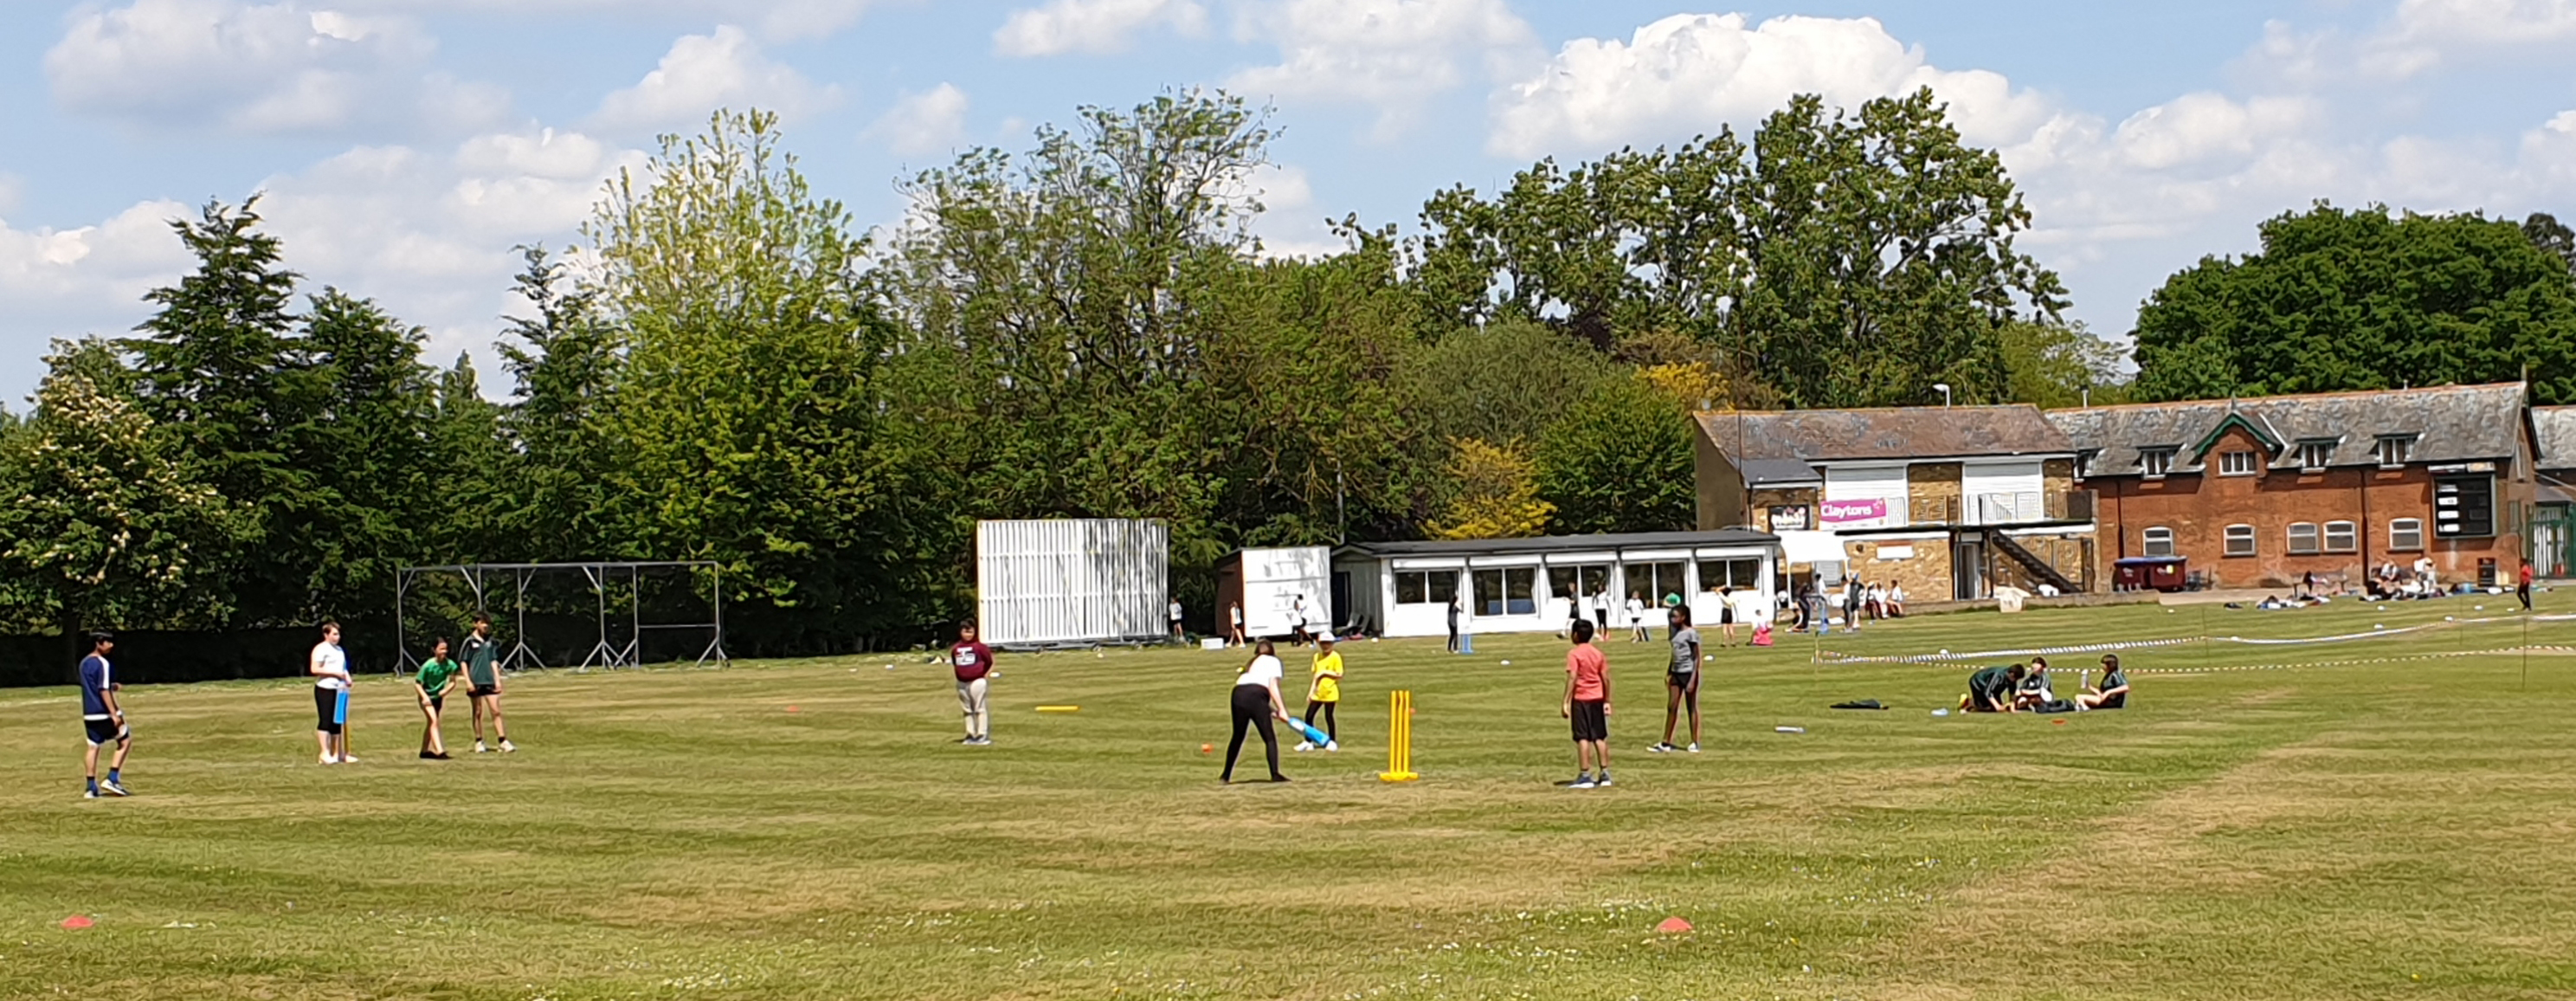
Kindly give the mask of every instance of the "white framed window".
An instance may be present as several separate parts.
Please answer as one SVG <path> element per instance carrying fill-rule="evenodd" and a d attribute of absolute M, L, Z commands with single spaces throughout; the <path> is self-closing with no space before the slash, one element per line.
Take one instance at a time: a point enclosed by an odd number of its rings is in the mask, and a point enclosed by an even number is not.
<path fill-rule="evenodd" d="M 1446 606 L 1456 599 L 1459 570 L 1432 570 L 1428 571 L 1399 571 L 1395 573 L 1397 604 L 1430 604 Z"/>
<path fill-rule="evenodd" d="M 2140 449 L 2141 473 L 2148 478 L 2160 478 L 2170 474 L 2176 449 L 2171 447 Z"/>
<path fill-rule="evenodd" d="M 2423 548 L 2423 523 L 2421 519 L 2409 518 L 2400 518 L 2389 521 L 2389 549 L 2401 551 L 2419 550 Z"/>
<path fill-rule="evenodd" d="M 2358 535 L 2356 523 L 2349 521 L 2331 521 L 2324 524 L 2324 544 L 2326 552 L 2341 553 L 2355 552 L 2358 548 Z"/>
<path fill-rule="evenodd" d="M 2297 456 L 2300 468 L 2309 471 L 2325 469 L 2331 462 L 2335 446 L 2334 441 L 2311 441 L 2298 443 Z"/>
<path fill-rule="evenodd" d="M 2231 557 L 2257 555 L 2255 528 L 2251 525 L 2239 524 L 2227 526 L 2224 531 L 2224 555 Z"/>
<path fill-rule="evenodd" d="M 2298 522 L 2287 526 L 2287 551 L 2294 555 L 2306 555 L 2318 553 L 2321 548 L 2320 528 L 2316 523 Z"/>
<path fill-rule="evenodd" d="M 2221 475 L 2251 475 L 2257 472 L 2257 453 L 2250 451 L 2228 451 L 2221 454 Z"/>
<path fill-rule="evenodd" d="M 2142 529 L 2141 535 L 2142 554 L 2151 557 L 2168 557 L 2174 555 L 2174 534 L 2172 528 L 2159 526 Z"/>
<path fill-rule="evenodd" d="M 2409 461 L 2414 436 L 2408 435 L 2386 435 L 2378 437 L 2374 451 L 2375 458 L 2381 468 L 2394 468 L 2402 466 Z"/>

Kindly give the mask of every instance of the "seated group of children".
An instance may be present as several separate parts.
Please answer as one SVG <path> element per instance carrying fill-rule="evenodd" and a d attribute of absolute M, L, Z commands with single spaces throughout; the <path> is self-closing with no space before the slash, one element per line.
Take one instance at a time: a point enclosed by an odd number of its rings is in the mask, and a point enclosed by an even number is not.
<path fill-rule="evenodd" d="M 2097 684 L 2087 676 L 2078 677 L 2082 690 L 2072 699 L 2058 699 L 2051 686 L 2046 658 L 2034 656 L 2029 663 L 1985 668 L 1971 676 L 1968 692 L 1962 697 L 1959 709 L 1970 712 L 2026 712 L 2051 713 L 2123 708 L 2130 687 L 2117 655 L 2105 654 L 2101 660 L 2103 673 Z"/>

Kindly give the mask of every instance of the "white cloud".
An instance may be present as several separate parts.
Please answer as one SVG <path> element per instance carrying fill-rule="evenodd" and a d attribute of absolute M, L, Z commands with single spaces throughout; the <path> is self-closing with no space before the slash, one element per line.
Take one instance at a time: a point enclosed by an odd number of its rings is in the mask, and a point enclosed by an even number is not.
<path fill-rule="evenodd" d="M 614 132 L 688 127 L 717 108 L 743 109 L 758 107 L 791 119 L 823 108 L 839 100 L 838 88 L 817 86 L 794 69 L 768 59 L 744 29 L 727 24 L 708 35 L 685 35 L 675 41 L 656 67 L 633 86 L 607 94 L 591 121 L 594 128 Z"/>
<path fill-rule="evenodd" d="M 903 93 L 893 107 L 868 128 L 867 134 L 884 141 L 897 152 L 906 155 L 921 155 L 952 150 L 962 142 L 965 134 L 965 117 L 970 105 L 969 97 L 954 85 L 945 82 L 925 93 Z"/>
<path fill-rule="evenodd" d="M 1309 172 L 1300 166 L 1273 164 L 1256 168 L 1242 186 L 1264 206 L 1265 212 L 1255 221 L 1254 232 L 1262 240 L 1262 252 L 1269 257 L 1320 257 L 1347 251 L 1347 242 L 1332 232 L 1330 222 L 1318 207 Z"/>
<path fill-rule="evenodd" d="M 44 56 L 45 71 L 55 100 L 70 110 L 156 127 L 209 127 L 256 134 L 336 131 L 355 126 L 390 125 L 460 128 L 488 127 L 508 111 L 507 92 L 423 71 L 437 44 L 410 19 L 397 16 L 361 16 L 289 2 L 256 5 L 230 0 L 138 0 L 130 6 L 84 10 L 69 19 L 65 34 Z"/>
<path fill-rule="evenodd" d="M 576 133 L 533 129 L 476 136 L 445 150 L 394 145 L 354 147 L 299 172 L 272 176 L 259 185 L 265 228 L 283 241 L 287 266 L 305 275 L 307 293 L 331 285 L 378 300 L 397 317 L 430 329 L 429 360 L 445 366 L 462 350 L 474 351 L 488 393 L 507 390 L 489 350 L 503 314 L 520 308 L 508 288 L 518 263 L 512 247 L 526 242 L 568 246 L 608 179 L 643 164 L 644 155 Z M 32 387 L 47 337 L 124 332 L 150 314 L 141 294 L 172 282 L 194 265 L 168 227 L 169 220 L 197 217 L 197 207 L 158 200 L 139 203 L 94 226 L 19 231 L 0 222 L 0 296 L 13 307 L 0 320 L 0 385 Z"/>
<path fill-rule="evenodd" d="M 1280 47 L 1282 63 L 1240 71 L 1226 83 L 1230 89 L 1259 97 L 1367 104 L 1381 109 L 1378 131 L 1383 138 L 1420 110 L 1426 99 L 1470 81 L 1473 76 L 1500 77 L 1539 55 L 1532 30 L 1501 0 L 1284 0 L 1246 9 L 1236 34 L 1246 41 L 1268 40 Z"/>
<path fill-rule="evenodd" d="M 339 5 L 350 8 L 448 13 L 463 9 L 518 15 L 596 15 L 630 25 L 643 16 L 684 19 L 699 23 L 711 20 L 748 25 L 763 39 L 781 41 L 828 37 L 857 22 L 865 12 L 882 0 L 338 0 Z"/>
<path fill-rule="evenodd" d="M 2000 145 L 2025 139 L 2051 117 L 2046 101 L 2025 91 L 2016 93 L 2002 75 L 1982 70 L 1946 71 L 1929 65 L 1922 51 L 1892 38 L 1874 18 L 1776 17 L 1748 30 L 1743 15 L 1675 15 L 1642 27 L 1628 40 L 1585 38 L 1565 43 L 1550 63 L 1500 96 L 1491 149 L 1522 157 L 1560 150 L 1587 154 L 1628 142 L 1676 141 L 1729 124 L 1746 125 L 1781 106 L 1794 94 L 1818 93 L 1831 105 L 1854 108 L 1871 98 L 1905 94 L 1927 85 L 1950 104 L 1950 118 L 1971 141 Z"/>
<path fill-rule="evenodd" d="M 2316 120 L 2320 113 L 2316 101 L 2298 96 L 2260 97 L 2242 103 L 2212 92 L 2196 92 L 2134 114 L 2120 125 L 2113 138 L 2119 156 L 2132 166 L 2150 171 L 2218 161 L 2232 163 L 2251 157 L 2265 141 L 2297 133 Z"/>
<path fill-rule="evenodd" d="M 1157 25 L 1167 25 L 1182 34 L 1195 37 L 1206 32 L 1206 9 L 1196 0 L 1053 0 L 1042 7 L 1017 9 L 994 34 L 995 51 L 1006 56 L 1026 57 L 1078 52 L 1102 54 L 1125 51 L 1138 31 Z"/>
<path fill-rule="evenodd" d="M 2576 0 L 2401 0 L 2386 26 L 2367 43 L 2365 66 L 2404 78 L 2430 69 L 2461 54 L 2491 57 L 2502 51 L 2549 45 L 2550 57 L 2563 61 L 2567 53 L 2562 43 L 2576 41 Z"/>

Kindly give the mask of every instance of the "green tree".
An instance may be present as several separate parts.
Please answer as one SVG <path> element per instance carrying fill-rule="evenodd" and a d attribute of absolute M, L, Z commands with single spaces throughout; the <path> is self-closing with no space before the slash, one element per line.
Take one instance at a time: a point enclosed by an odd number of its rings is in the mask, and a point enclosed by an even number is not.
<path fill-rule="evenodd" d="M 2016 320 L 2001 328 L 2001 347 L 2008 380 L 2005 401 L 2030 403 L 2043 408 L 2075 407 L 2089 398 L 2096 404 L 2120 402 L 2128 389 L 2121 371 L 2121 351 L 2078 323 L 2068 324 Z"/>
<path fill-rule="evenodd" d="M 313 555 L 300 532 L 313 494 L 313 474 L 291 452 L 312 393 L 291 334 L 297 318 L 288 311 L 298 276 L 282 267 L 282 246 L 275 237 L 260 231 L 256 197 L 237 207 L 209 201 L 198 221 L 174 220 L 171 227 L 198 262 L 195 271 L 144 297 L 161 309 L 137 328 L 143 336 L 121 342 L 137 358 L 136 391 L 143 411 L 172 441 L 172 452 L 193 467 L 190 475 L 248 510 L 239 552 L 200 555 L 219 569 L 201 584 L 214 592 L 207 605 L 232 607 L 237 626 L 299 621 L 310 611 Z"/>
<path fill-rule="evenodd" d="M 0 436 L 0 604 L 9 619 L 51 625 L 69 640 L 90 626 L 189 627 L 218 622 L 226 612 L 220 561 L 231 549 L 231 534 L 242 528 L 236 509 L 181 456 L 178 438 L 160 433 L 152 418 L 121 386 L 91 374 L 121 368 L 114 345 L 96 340 L 56 342 L 26 424 Z"/>
<path fill-rule="evenodd" d="M 1125 111 L 1086 106 L 1075 131 L 1043 126 L 1026 154 L 977 149 L 906 184 L 915 220 L 897 234 L 876 285 L 903 333 L 895 359 L 901 387 L 935 393 L 891 398 L 891 417 L 904 423 L 964 422 L 977 431 L 920 460 L 938 462 L 958 501 L 951 516 L 962 526 L 983 515 L 1157 517 L 1171 521 L 1175 563 L 1186 567 L 1212 561 L 1228 543 L 1213 522 L 1225 485 L 1216 468 L 1225 456 L 1202 432 L 1208 361 L 1203 327 L 1189 319 L 1219 275 L 1243 266 L 1259 247 L 1247 227 L 1262 206 L 1248 186 L 1272 136 L 1260 113 L 1222 93 L 1169 93 Z M 962 534 L 945 548 L 965 552 Z"/>
<path fill-rule="evenodd" d="M 2536 212 L 2529 215 L 2521 225 L 2525 233 L 2538 248 L 2564 262 L 2572 279 L 2576 279 L 2576 229 L 2572 229 L 2549 213 Z"/>
<path fill-rule="evenodd" d="M 298 379 L 316 398 L 301 408 L 305 420 L 289 430 L 293 458 L 310 483 L 292 534 L 294 551 L 310 555 L 301 586 L 312 597 L 315 615 L 338 618 L 377 615 L 391 605 L 395 570 L 429 555 L 443 511 L 430 492 L 446 464 L 429 433 L 435 410 L 434 373 L 419 361 L 424 331 L 401 323 L 371 302 L 329 288 L 312 298 L 296 347 L 304 365 Z"/>
<path fill-rule="evenodd" d="M 1194 298 L 1193 339 L 1202 345 L 1208 375 L 1192 403 L 1203 436 L 1216 445 L 1214 473 L 1225 489 L 1214 514 L 1229 545 L 1305 545 L 1410 531 L 1432 512 L 1428 464 L 1436 463 L 1443 446 L 1423 430 L 1396 376 L 1415 347 L 1413 300 L 1403 287 L 1392 257 L 1379 247 L 1311 261 L 1275 261 L 1218 271 Z"/>
<path fill-rule="evenodd" d="M 742 634 L 789 648 L 840 645 L 900 623 L 900 596 L 881 592 L 869 456 L 872 366 L 892 340 L 858 287 L 865 244 L 852 234 L 844 206 L 813 195 L 793 156 L 782 151 L 774 114 L 719 112 L 697 137 L 666 136 L 642 177 L 621 176 L 586 230 L 602 267 L 602 302 L 629 338 L 614 417 L 637 490 L 626 526 L 633 556 L 716 560 L 726 566 L 726 588 L 753 625 Z"/>
<path fill-rule="evenodd" d="M 1411 354 L 1399 374 L 1411 410 L 1427 433 L 1440 439 L 1471 438 L 1500 443 L 1531 442 L 1598 382 L 1616 375 L 1616 365 L 1580 341 L 1541 324 L 1503 321 L 1489 326 L 1459 328 Z"/>
<path fill-rule="evenodd" d="M 2057 276 L 2014 247 L 2015 234 L 2031 226 L 2031 216 L 1996 153 L 1964 144 L 1927 87 L 1907 97 L 1872 99 L 1855 114 L 1827 113 L 1820 97 L 1803 94 L 1765 120 L 1754 138 L 1753 169 L 1736 202 L 1743 219 L 1742 249 L 1754 275 L 1732 317 L 1740 342 L 1760 359 L 1759 372 L 1790 404 L 1803 407 L 1878 406 L 1925 402 L 1935 383 L 1948 383 L 1966 402 L 2001 400 L 2007 387 L 1999 340 L 2004 324 L 2028 315 L 2055 316 L 2063 291 Z"/>
<path fill-rule="evenodd" d="M 1687 530 L 1694 522 L 1692 422 L 1685 403 L 1641 376 L 1625 375 L 1602 380 L 1541 435 L 1533 452 L 1535 493 L 1554 509 L 1553 528 L 1568 533 L 1633 532 Z"/>
<path fill-rule="evenodd" d="M 1533 464 L 1520 448 L 1468 438 L 1452 441 L 1452 454 L 1446 470 L 1451 489 L 1442 516 L 1428 527 L 1432 537 L 1448 539 L 1483 539 L 1533 537 L 1546 533 L 1554 507 L 1538 495 Z"/>
<path fill-rule="evenodd" d="M 2261 225 L 2262 250 L 2238 259 L 2210 257 L 2168 279 L 2140 309 L 2137 334 L 2137 396 L 2151 401 L 2516 380 L 2528 373 L 2536 403 L 2576 402 L 2576 292 L 2563 262 L 2539 248 L 2519 225 L 2478 215 L 2394 214 L 2382 206 L 2346 211 L 2321 202 L 2305 213 L 2285 213 Z"/>
<path fill-rule="evenodd" d="M 506 409 L 483 396 L 470 357 L 461 351 L 452 367 L 437 374 L 434 411 L 429 420 L 429 450 L 435 465 L 421 491 L 432 530 L 421 553 L 434 563 L 529 560 L 527 541 L 506 535 L 502 518 L 519 470 L 509 449 L 503 424 Z"/>
<path fill-rule="evenodd" d="M 624 331 L 601 315 L 597 291 L 577 283 L 564 261 L 539 246 L 522 246 L 523 270 L 514 280 L 514 291 L 533 308 L 536 315 L 509 319 L 498 351 L 515 385 L 512 405 L 499 416 L 506 445 L 501 455 L 456 470 L 476 490 L 489 490 L 500 538 L 512 541 L 515 560 L 556 561 L 608 558 L 632 548 L 616 542 L 623 503 L 635 490 L 616 420 L 617 387 L 624 374 Z"/>

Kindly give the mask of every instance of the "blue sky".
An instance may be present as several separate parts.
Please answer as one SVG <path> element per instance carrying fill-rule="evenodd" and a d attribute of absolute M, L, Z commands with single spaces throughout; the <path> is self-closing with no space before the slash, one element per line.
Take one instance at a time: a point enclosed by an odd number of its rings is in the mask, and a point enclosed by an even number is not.
<path fill-rule="evenodd" d="M 1947 99 L 1970 139 L 2000 149 L 2038 217 L 2024 244 L 2067 278 L 2078 318 L 2109 334 L 2127 330 L 2145 293 L 2204 254 L 2250 250 L 2255 221 L 2321 198 L 2435 211 L 2576 211 L 2576 0 L 2414 0 L 2124 4 L 1891 0 L 1724 6 L 1617 0 L 1060 0 L 985 3 L 891 0 L 142 0 L 0 4 L 0 303 L 0 400 L 31 389 L 47 338 L 124 331 L 147 313 L 137 296 L 188 266 L 163 222 L 205 201 L 259 192 L 294 266 L 312 281 L 371 296 L 429 331 L 440 360 L 470 350 L 488 367 L 516 243 L 568 244 L 602 180 L 637 162 L 657 132 L 691 127 L 717 106 L 777 108 L 815 184 L 872 224 L 900 215 L 894 181 L 977 143 L 1018 148 L 1035 122 L 1066 121 L 1079 104 L 1129 105 L 1167 86 L 1224 86 L 1275 106 L 1277 166 L 1259 178 L 1273 211 L 1260 228 L 1275 252 L 1327 250 L 1327 215 L 1409 223 L 1427 193 L 1456 182 L 1486 190 L 1542 154 L 1577 159 L 1752 122 L 1794 92 L 1821 91 L 1844 104 L 1929 83 Z"/>

